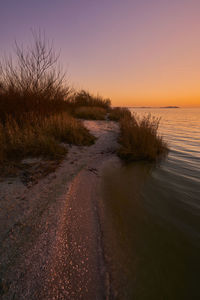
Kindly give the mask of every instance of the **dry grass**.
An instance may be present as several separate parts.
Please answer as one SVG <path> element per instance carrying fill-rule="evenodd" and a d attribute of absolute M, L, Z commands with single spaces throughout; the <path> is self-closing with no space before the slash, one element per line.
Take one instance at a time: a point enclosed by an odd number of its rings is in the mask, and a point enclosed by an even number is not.
<path fill-rule="evenodd" d="M 105 108 L 97 107 L 81 106 L 83 107 L 79 107 L 75 110 L 74 115 L 75 117 L 83 119 L 98 120 L 105 120 L 106 112 Z"/>
<path fill-rule="evenodd" d="M 100 107 L 109 111 L 111 103 L 110 99 L 105 99 L 100 96 L 95 96 L 83 90 L 74 95 L 74 97 L 72 97 L 70 102 L 71 104 L 74 108 L 79 107 L 87 106 L 92 107 Z"/>
<path fill-rule="evenodd" d="M 31 47 L 19 47 L 16 43 L 15 52 L 15 59 L 9 58 L 4 58 L 0 64 L 0 161 L 1 165 L 13 165 L 18 161 L 26 157 L 32 157 L 41 156 L 47 159 L 60 159 L 67 151 L 67 147 L 60 143 L 66 143 L 80 145 L 89 145 L 93 143 L 95 139 L 84 126 L 81 122 L 71 117 L 65 112 L 70 106 L 71 89 L 64 81 L 64 76 L 60 71 L 57 64 L 58 57 L 44 36 L 40 32 L 37 34 L 33 33 L 33 43 Z"/>
<path fill-rule="evenodd" d="M 22 46 L 20 47 L 16 42 L 14 50 L 14 59 L 12 56 L 4 57 L 0 62 L 0 121 L 5 122 L 8 114 L 16 120 L 22 113 L 33 112 L 46 117 L 49 114 L 60 112 L 64 110 L 71 95 L 71 88 L 65 83 L 64 76 L 60 70 L 58 64 L 58 57 L 53 48 L 44 35 L 43 36 L 40 31 L 37 34 L 33 32 L 33 42 L 31 46 Z"/>
<path fill-rule="evenodd" d="M 64 84 L 64 78 L 57 66 L 58 57 L 43 36 L 40 34 L 33 34 L 34 39 L 32 48 L 21 48 L 16 44 L 15 52 L 16 56 L 15 60 L 7 59 L 0 64 L 0 163 L 5 165 L 12 161 L 16 161 L 28 157 L 42 156 L 46 158 L 60 159 L 67 151 L 66 147 L 61 142 L 79 145 L 89 145 L 93 143 L 95 139 L 83 125 L 80 121 L 76 120 L 68 115 L 65 111 L 69 111 L 78 118 L 98 120 L 104 120 L 107 113 L 109 112 L 109 119 L 120 122 L 121 132 L 120 142 L 121 146 L 119 153 L 120 157 L 129 160 L 145 159 L 152 160 L 167 152 L 167 146 L 157 134 L 159 120 L 149 117 L 139 120 L 131 116 L 131 112 L 125 108 L 110 108 L 111 103 L 109 99 L 104 99 L 99 96 L 94 96 L 85 91 L 81 91 L 72 95 L 71 88 Z M 12 64 L 14 60 L 17 64 Z"/>
<path fill-rule="evenodd" d="M 94 142 L 94 138 L 80 121 L 76 120 L 65 113 L 56 114 L 48 117 L 42 118 L 32 113 L 23 115 L 17 121 L 11 117 L 8 117 L 4 124 L 0 122 L 0 142 L 1 146 L 0 153 L 0 162 L 2 163 L 8 161 L 17 160 L 29 156 L 33 157 L 37 156 L 41 156 L 49 158 L 60 158 L 67 152 L 66 147 L 60 144 L 62 142 L 79 145 L 89 145 Z"/>
<path fill-rule="evenodd" d="M 132 116 L 132 118 L 127 117 L 120 119 L 120 126 L 121 132 L 119 141 L 121 145 L 118 153 L 121 158 L 127 161 L 144 160 L 153 161 L 167 154 L 168 148 L 166 144 L 163 140 L 158 134 L 159 119 L 152 117 L 150 114 L 140 119 L 136 117 Z"/>
<path fill-rule="evenodd" d="M 127 119 L 130 118 L 131 118 L 131 114 L 130 110 L 126 109 L 128 108 L 115 107 L 117 108 L 112 108 L 109 114 L 109 119 L 113 121 L 120 121 L 121 119 L 126 117 Z"/>

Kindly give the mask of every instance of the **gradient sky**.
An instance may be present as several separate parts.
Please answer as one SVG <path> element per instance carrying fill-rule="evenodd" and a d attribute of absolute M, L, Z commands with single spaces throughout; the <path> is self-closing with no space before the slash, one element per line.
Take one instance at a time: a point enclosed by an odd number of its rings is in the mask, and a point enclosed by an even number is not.
<path fill-rule="evenodd" d="M 67 72 L 68 79 L 75 88 L 83 88 L 92 92 L 111 98 L 113 105 L 141 106 L 145 105 L 152 106 L 174 105 L 187 106 L 200 106 L 200 0 L 194 0 L 54 0 L 1 0 L 0 15 L 0 39 L 1 43 L 0 54 L 11 52 L 15 39 L 26 44 L 30 42 L 31 28 L 44 30 L 47 36 L 54 41 L 55 49 L 61 52 L 60 60 L 63 67 Z"/>

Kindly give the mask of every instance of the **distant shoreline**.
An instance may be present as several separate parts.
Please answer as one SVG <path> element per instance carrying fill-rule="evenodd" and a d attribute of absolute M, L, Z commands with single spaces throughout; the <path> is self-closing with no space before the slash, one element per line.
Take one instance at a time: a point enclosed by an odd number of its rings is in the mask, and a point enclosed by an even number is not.
<path fill-rule="evenodd" d="M 181 107 L 178 106 L 168 106 L 158 107 L 154 107 L 150 106 L 152 107 L 146 106 L 134 106 L 132 107 L 127 107 L 130 108 L 135 108 L 150 109 L 156 109 L 154 108 L 163 109 L 176 109 Z"/>

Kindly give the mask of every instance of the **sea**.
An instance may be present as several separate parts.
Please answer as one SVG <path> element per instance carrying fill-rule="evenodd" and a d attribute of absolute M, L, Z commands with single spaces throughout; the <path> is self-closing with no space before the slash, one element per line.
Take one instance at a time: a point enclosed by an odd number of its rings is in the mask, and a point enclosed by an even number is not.
<path fill-rule="evenodd" d="M 114 299 L 159 300 L 200 300 L 200 294 L 200 108 L 128 108 L 140 117 L 147 114 L 160 118 L 159 133 L 167 143 L 170 150 L 168 156 L 159 163 L 137 162 L 127 164 L 111 162 L 104 170 L 102 191 L 106 214 L 104 225 L 105 252 L 110 270 L 111 292 Z"/>

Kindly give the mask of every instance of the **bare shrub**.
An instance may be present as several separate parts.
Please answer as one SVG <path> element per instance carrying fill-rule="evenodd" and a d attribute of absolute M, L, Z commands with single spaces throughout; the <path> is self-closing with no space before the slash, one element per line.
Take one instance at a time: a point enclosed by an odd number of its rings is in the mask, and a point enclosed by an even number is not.
<path fill-rule="evenodd" d="M 31 47 L 24 48 L 24 47 L 15 42 L 15 57 L 4 57 L 3 61 L 0 64 L 0 118 L 5 120 L 5 115 L 10 114 L 16 117 L 23 112 L 37 111 L 37 113 L 46 114 L 49 112 L 54 112 L 63 109 L 64 103 L 66 99 L 70 94 L 71 90 L 69 86 L 64 85 L 64 76 L 57 64 L 59 56 L 55 52 L 53 46 L 40 31 L 36 33 L 32 31 L 33 43 Z"/>

